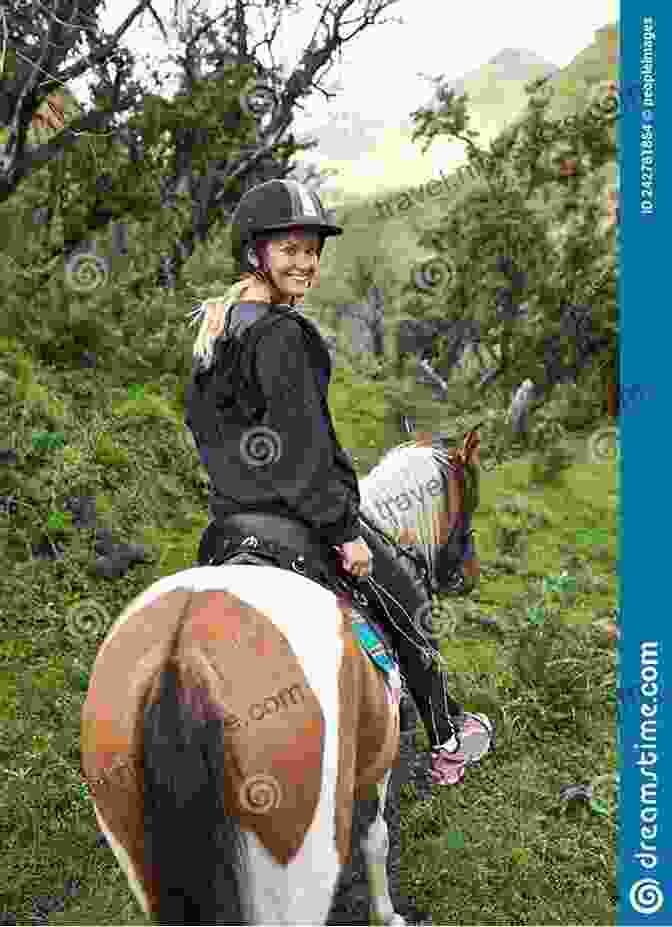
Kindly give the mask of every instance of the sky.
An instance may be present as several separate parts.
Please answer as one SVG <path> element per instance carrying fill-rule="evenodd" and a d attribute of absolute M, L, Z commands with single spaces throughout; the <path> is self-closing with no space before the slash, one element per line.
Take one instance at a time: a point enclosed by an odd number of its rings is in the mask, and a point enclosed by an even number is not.
<path fill-rule="evenodd" d="M 356 112 L 366 119 L 377 119 L 389 125 L 407 120 L 411 112 L 431 99 L 433 87 L 421 74 L 454 79 L 480 66 L 505 47 L 529 49 L 559 67 L 567 66 L 577 53 L 593 41 L 595 30 L 619 19 L 620 0 L 564 0 L 556 4 L 527 0 L 509 0 L 505 4 L 489 0 L 400 0 L 386 12 L 386 19 L 403 19 L 403 24 L 392 23 L 370 26 L 348 43 L 324 81 L 329 89 L 339 89 L 335 98 L 328 102 L 317 91 L 297 116 L 295 127 L 301 137 L 340 113 Z M 316 0 L 303 0 L 301 11 L 285 18 L 274 47 L 277 61 L 289 70 L 296 64 L 318 21 Z M 150 54 L 156 62 L 170 51 L 150 15 L 146 14 L 126 32 L 125 41 L 138 54 Z M 113 31 L 136 4 L 134 0 L 107 0 L 107 9 L 102 18 L 103 29 Z M 166 26 L 170 25 L 173 0 L 154 0 L 153 4 Z M 215 16 L 226 0 L 202 0 L 202 7 Z M 80 100 L 87 100 L 85 78 L 71 85 Z"/>
<path fill-rule="evenodd" d="M 329 112 L 357 111 L 366 116 L 403 119 L 431 94 L 431 86 L 417 75 L 421 73 L 456 78 L 482 64 L 504 47 L 527 48 L 560 67 L 565 67 L 580 50 L 592 42 L 595 30 L 619 18 L 619 0 L 563 0 L 555 5 L 534 0 L 510 0 L 506 4 L 485 0 L 401 0 L 389 9 L 387 17 L 404 19 L 404 24 L 391 23 L 367 28 L 344 47 L 342 61 L 335 64 L 327 80 L 343 86 L 337 98 L 327 104 L 320 93 L 307 106 L 305 125 L 324 121 Z M 277 58 L 288 67 L 295 64 L 312 33 L 317 17 L 315 0 L 304 0 L 304 10 L 289 17 L 277 40 Z M 158 58 L 166 54 L 166 45 L 151 17 L 145 13 L 142 26 L 134 25 L 126 34 L 129 46 L 140 53 L 151 53 Z M 105 29 L 114 29 L 135 5 L 135 0 L 109 0 L 101 21 Z M 172 0 L 154 0 L 154 7 L 165 22 L 169 22 Z M 204 8 L 215 14 L 222 9 L 224 0 L 205 0 Z"/>

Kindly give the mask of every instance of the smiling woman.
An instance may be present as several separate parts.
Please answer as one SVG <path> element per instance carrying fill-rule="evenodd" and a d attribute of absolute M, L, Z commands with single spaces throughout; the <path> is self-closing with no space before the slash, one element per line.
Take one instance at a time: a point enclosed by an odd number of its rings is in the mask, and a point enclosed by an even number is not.
<path fill-rule="evenodd" d="M 324 239 L 343 231 L 329 220 L 317 195 L 295 181 L 273 180 L 254 187 L 242 197 L 232 221 L 232 251 L 243 277 L 220 302 L 199 308 L 201 326 L 195 343 L 193 378 L 186 393 L 186 420 L 211 481 L 210 524 L 202 538 L 198 558 L 201 565 L 216 564 L 223 543 L 253 536 L 267 540 L 280 523 L 306 547 L 319 546 L 319 557 L 339 572 L 371 583 L 372 602 L 378 601 L 384 626 L 389 631 L 431 742 L 433 779 L 444 786 L 456 783 L 474 757 L 460 739 L 466 716 L 448 694 L 445 674 L 431 661 L 437 646 L 416 625 L 417 617 L 430 606 L 430 583 L 396 560 L 399 554 L 375 533 L 362 510 L 356 470 L 336 435 L 328 400 L 331 366 L 328 349 L 317 327 L 294 307 L 315 278 Z M 396 501 L 399 510 L 428 509 L 445 498 L 442 517 L 430 518 L 433 533 L 422 533 L 442 549 L 436 571 L 436 584 L 454 589 L 454 576 L 465 562 L 459 588 L 471 588 L 479 576 L 465 519 L 462 469 L 477 461 L 477 442 L 464 449 L 464 457 L 452 467 L 447 449 L 428 446 L 416 448 L 428 468 L 419 490 L 417 479 L 410 484 L 416 491 Z M 422 539 L 417 533 L 402 543 L 414 544 Z"/>

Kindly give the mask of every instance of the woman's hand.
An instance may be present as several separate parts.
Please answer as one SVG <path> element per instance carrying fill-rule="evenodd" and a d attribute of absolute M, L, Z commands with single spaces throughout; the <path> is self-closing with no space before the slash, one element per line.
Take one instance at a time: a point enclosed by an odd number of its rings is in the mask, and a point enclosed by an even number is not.
<path fill-rule="evenodd" d="M 341 545 L 336 548 L 341 554 L 343 568 L 354 576 L 362 578 L 366 577 L 371 574 L 372 566 L 372 556 L 371 552 L 363 538 L 361 537 Z"/>
<path fill-rule="evenodd" d="M 214 338 L 220 335 L 223 331 L 225 320 L 225 307 L 224 303 L 218 302 L 213 302 L 208 305 L 207 310 L 208 332 Z"/>

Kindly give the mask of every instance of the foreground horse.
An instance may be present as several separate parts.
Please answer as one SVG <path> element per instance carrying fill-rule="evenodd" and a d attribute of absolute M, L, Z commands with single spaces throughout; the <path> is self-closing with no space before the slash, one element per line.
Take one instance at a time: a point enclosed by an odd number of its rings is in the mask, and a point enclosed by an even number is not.
<path fill-rule="evenodd" d="M 324 924 L 342 868 L 349 859 L 354 798 L 378 796 L 378 812 L 363 843 L 375 920 L 390 925 L 404 925 L 389 896 L 386 871 L 388 835 L 383 815 L 387 789 L 399 742 L 399 693 L 365 655 L 351 629 L 349 602 L 307 578 L 276 567 L 228 564 L 193 568 L 159 580 L 129 605 L 109 632 L 97 655 L 82 716 L 82 769 L 89 784 L 97 820 L 144 912 L 162 924 Z M 459 474 L 441 448 L 412 446 L 393 450 L 362 483 L 362 510 L 384 530 L 424 551 L 429 579 L 437 586 L 437 563 L 460 514 Z M 421 491 L 427 476 L 442 480 L 443 492 L 433 495 Z M 411 501 L 390 512 L 390 487 Z M 389 517 L 379 515 L 385 503 Z"/>

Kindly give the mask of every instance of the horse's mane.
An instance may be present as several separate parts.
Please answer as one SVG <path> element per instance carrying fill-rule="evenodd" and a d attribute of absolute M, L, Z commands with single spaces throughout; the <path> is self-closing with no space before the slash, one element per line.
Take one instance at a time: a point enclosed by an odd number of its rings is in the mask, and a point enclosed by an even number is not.
<path fill-rule="evenodd" d="M 439 445 L 428 446 L 410 442 L 389 450 L 377 465 L 360 483 L 361 509 L 365 516 L 388 535 L 398 541 L 405 529 L 417 538 L 417 545 L 422 551 L 433 575 L 436 568 L 436 558 L 438 551 L 437 525 L 445 523 L 444 518 L 452 514 L 447 511 L 445 491 L 443 487 L 443 475 L 448 473 L 450 468 L 450 452 Z M 434 480 L 440 480 L 442 491 L 433 495 L 426 488 Z M 403 508 L 394 501 L 404 493 L 411 503 Z M 417 498 L 423 489 L 423 503 Z"/>

